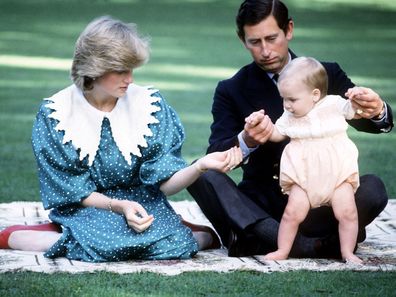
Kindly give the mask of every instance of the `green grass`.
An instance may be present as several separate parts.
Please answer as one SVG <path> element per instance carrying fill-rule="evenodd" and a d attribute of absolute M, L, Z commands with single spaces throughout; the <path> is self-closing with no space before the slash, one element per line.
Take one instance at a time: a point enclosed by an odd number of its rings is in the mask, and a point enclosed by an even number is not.
<path fill-rule="evenodd" d="M 115 296 L 119 297 L 126 296 L 243 296 L 339 296 L 356 296 L 360 297 L 371 296 L 394 296 L 395 288 L 391 283 L 396 273 L 352 272 L 312 272 L 302 271 L 298 272 L 264 274 L 253 272 L 241 272 L 229 274 L 222 274 L 211 272 L 184 273 L 176 277 L 159 275 L 148 273 L 120 275 L 111 273 L 81 274 L 74 275 L 70 274 L 59 274 L 45 275 L 37 273 L 6 273 L 1 275 L 0 282 L 0 296 L 27 296 L 54 297 L 58 296 L 79 297 L 87 296 L 104 297 Z"/>
<path fill-rule="evenodd" d="M 236 37 L 234 19 L 240 1 L 232 0 L 44 0 L 0 0 L 0 202 L 40 200 L 35 165 L 30 144 L 31 127 L 39 101 L 70 84 L 68 69 L 76 38 L 88 22 L 97 16 L 106 15 L 137 23 L 140 32 L 152 36 L 152 56 L 149 64 L 135 71 L 135 79 L 138 84 L 156 86 L 179 114 L 186 129 L 187 139 L 182 153 L 189 162 L 202 155 L 206 149 L 211 119 L 210 111 L 213 92 L 219 80 L 229 77 L 241 66 L 251 62 L 250 56 Z M 224 295 L 247 296 L 255 295 L 332 296 L 389 296 L 395 293 L 394 273 L 378 272 L 363 273 L 351 272 L 318 273 L 310 272 L 261 274 L 244 272 L 226 274 L 204 273 L 188 273 L 175 277 L 166 277 L 148 274 L 117 275 L 105 273 L 75 275 L 63 274 L 50 275 L 20 272 L 0 274 L 0 296 L 120 296 L 147 295 L 151 296 L 182 295 Z M 356 83 L 373 88 L 396 109 L 394 90 L 396 71 L 394 55 L 396 50 L 396 4 L 390 0 L 339 0 L 335 1 L 313 0 L 288 0 L 288 4 L 296 26 L 292 48 L 298 55 L 314 56 L 319 59 L 338 62 Z M 395 167 L 396 132 L 385 135 L 362 134 L 351 129 L 350 134 L 360 150 L 360 173 L 374 173 L 382 177 L 392 198 L 396 198 Z M 184 191 L 170 199 L 192 199 Z M 240 176 L 240 170 L 231 174 L 237 181 Z"/>

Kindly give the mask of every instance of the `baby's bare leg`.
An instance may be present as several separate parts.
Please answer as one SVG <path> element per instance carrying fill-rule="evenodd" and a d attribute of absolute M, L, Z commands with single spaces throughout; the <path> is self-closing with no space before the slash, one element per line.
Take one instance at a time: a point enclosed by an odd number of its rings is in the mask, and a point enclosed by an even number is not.
<path fill-rule="evenodd" d="M 342 183 L 335 191 L 331 201 L 332 206 L 334 214 L 339 223 L 339 234 L 340 238 L 341 252 L 343 259 L 357 263 L 362 263 L 362 260 L 353 253 L 356 243 L 358 231 L 358 218 L 354 195 L 352 186 L 348 183 Z"/>
<path fill-rule="evenodd" d="M 283 214 L 279 229 L 278 236 L 278 250 L 269 254 L 265 255 L 264 260 L 278 260 L 287 259 L 291 249 L 300 224 L 305 218 L 310 208 L 310 205 L 305 191 L 297 185 L 294 185 L 291 189 L 287 205 Z"/>

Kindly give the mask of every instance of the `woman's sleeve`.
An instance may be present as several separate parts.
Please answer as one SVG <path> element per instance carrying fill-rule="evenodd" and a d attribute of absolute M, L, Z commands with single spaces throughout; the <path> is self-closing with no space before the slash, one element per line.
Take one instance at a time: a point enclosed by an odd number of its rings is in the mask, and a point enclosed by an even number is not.
<path fill-rule="evenodd" d="M 75 150 L 70 142 L 63 144 L 63 132 L 55 129 L 57 122 L 56 120 L 48 117 L 52 110 L 45 107 L 46 102 L 44 101 L 37 115 L 33 126 L 32 137 L 32 145 L 37 164 L 41 198 L 45 209 L 64 207 L 71 204 L 78 204 L 85 198 L 95 191 L 96 187 L 90 176 L 90 172 L 86 160 L 80 161 L 78 156 L 78 152 Z"/>
<path fill-rule="evenodd" d="M 175 173 L 187 165 L 181 155 L 181 151 L 185 136 L 183 127 L 177 114 L 166 102 L 158 92 L 153 96 L 158 96 L 162 99 L 156 103 L 161 108 L 154 115 L 159 122 L 155 124 L 149 124 L 154 136 L 148 137 L 148 147 L 143 150 L 143 156 L 144 160 L 140 169 L 140 179 L 143 184 L 160 186 L 159 185 L 164 181 L 170 178 Z"/>

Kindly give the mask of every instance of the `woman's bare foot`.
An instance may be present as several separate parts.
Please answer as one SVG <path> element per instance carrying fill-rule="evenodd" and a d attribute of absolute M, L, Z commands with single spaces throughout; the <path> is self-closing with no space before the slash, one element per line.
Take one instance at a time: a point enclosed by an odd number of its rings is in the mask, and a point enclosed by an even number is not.
<path fill-rule="evenodd" d="M 205 250 L 209 248 L 212 244 L 213 243 L 213 239 L 210 233 L 201 231 L 194 231 L 193 234 L 194 237 L 198 243 L 199 247 L 199 250 Z"/>
<path fill-rule="evenodd" d="M 208 226 L 204 225 L 194 224 L 185 220 L 181 217 L 181 220 L 182 224 L 188 227 L 192 230 L 193 234 L 193 235 L 197 241 L 199 246 L 199 250 L 212 249 L 217 249 L 221 247 L 221 243 L 219 238 L 215 231 L 213 229 Z"/>

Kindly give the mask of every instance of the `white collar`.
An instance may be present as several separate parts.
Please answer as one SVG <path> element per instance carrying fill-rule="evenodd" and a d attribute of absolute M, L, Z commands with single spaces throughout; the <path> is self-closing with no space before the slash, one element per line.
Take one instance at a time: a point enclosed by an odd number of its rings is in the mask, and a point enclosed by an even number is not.
<path fill-rule="evenodd" d="M 63 144 L 71 141 L 75 149 L 80 149 L 80 153 L 79 157 L 82 161 L 88 154 L 88 164 L 92 165 L 94 159 L 99 147 L 100 141 L 102 122 L 105 117 L 109 119 L 114 140 L 128 164 L 131 165 L 131 158 L 130 154 L 141 157 L 140 147 L 147 147 L 146 137 L 152 136 L 152 132 L 148 125 L 159 121 L 151 114 L 161 109 L 157 106 L 152 104 L 161 100 L 161 98 L 151 95 L 159 91 L 148 87 L 142 87 L 134 84 L 130 84 L 124 96 L 119 98 L 114 109 L 110 112 L 103 112 L 90 105 L 83 95 L 82 91 L 73 85 L 44 100 L 51 101 L 45 106 L 53 110 L 49 117 L 59 121 L 55 128 L 58 131 L 64 131 Z"/>

